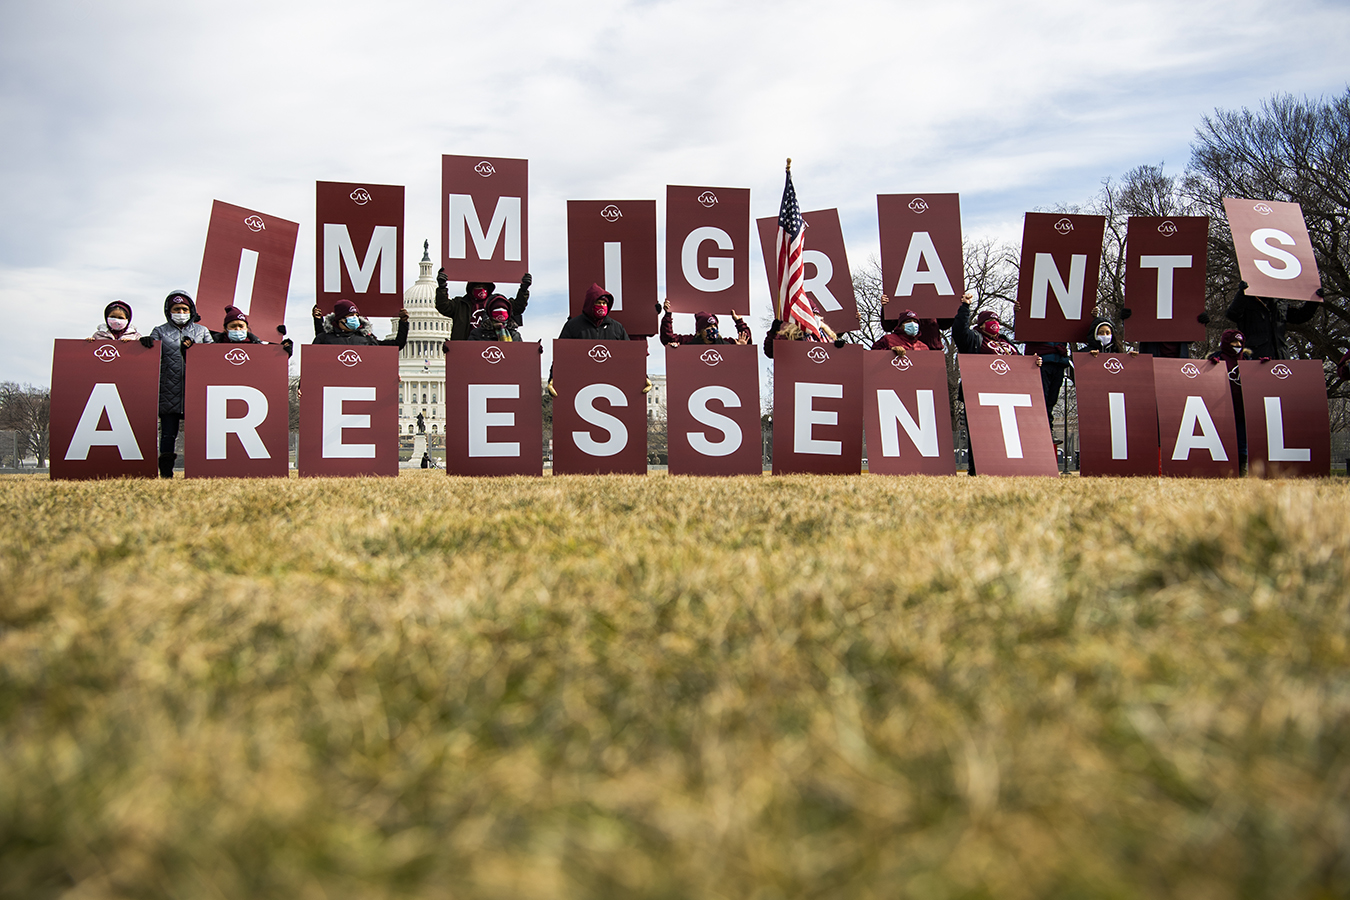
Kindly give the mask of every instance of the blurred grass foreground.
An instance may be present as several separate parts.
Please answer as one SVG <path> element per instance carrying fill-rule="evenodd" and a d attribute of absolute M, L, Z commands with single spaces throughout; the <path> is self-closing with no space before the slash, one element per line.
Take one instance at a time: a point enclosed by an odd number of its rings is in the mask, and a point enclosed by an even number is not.
<path fill-rule="evenodd" d="M 1350 894 L 1350 489 L 1342 482 L 834 477 L 461 479 L 414 471 L 396 479 L 53 483 L 29 476 L 0 481 L 0 896 L 30 898 L 731 898 L 1330 897 Z"/>

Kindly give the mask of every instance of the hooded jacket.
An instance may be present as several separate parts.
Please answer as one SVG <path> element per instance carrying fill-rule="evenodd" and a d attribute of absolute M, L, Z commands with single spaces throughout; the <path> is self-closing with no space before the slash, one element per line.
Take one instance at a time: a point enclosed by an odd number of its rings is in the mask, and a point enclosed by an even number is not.
<path fill-rule="evenodd" d="M 1297 306 L 1287 301 L 1249 296 L 1241 286 L 1224 315 L 1246 336 L 1246 346 L 1256 358 L 1287 359 L 1286 338 L 1286 325 L 1291 324 L 1302 324 L 1312 320 L 1321 304 L 1309 302 Z"/>
<path fill-rule="evenodd" d="M 596 317 L 594 310 L 597 301 L 604 298 L 608 306 L 613 307 L 613 296 L 599 285 L 594 283 L 587 291 L 582 307 L 582 313 L 569 319 L 564 325 L 559 335 L 560 339 L 617 340 L 629 340 L 625 327 L 608 314 L 603 318 Z"/>
<path fill-rule="evenodd" d="M 716 324 L 716 317 L 705 313 L 697 313 L 695 319 L 696 334 L 678 334 L 674 332 L 673 313 L 665 311 L 660 324 L 660 338 L 662 343 L 667 345 L 700 344 L 706 343 L 703 338 L 702 331 L 709 323 Z M 733 320 L 738 336 L 744 335 L 747 345 L 751 339 L 751 330 L 744 320 Z M 723 344 L 736 344 L 738 339 L 719 336 L 714 343 Z"/>
<path fill-rule="evenodd" d="M 926 351 L 931 349 L 923 333 L 923 326 L 915 313 L 911 310 L 904 310 L 896 321 L 893 330 L 884 334 L 872 345 L 871 350 L 890 350 L 894 352 L 898 349 L 907 353 L 917 351 Z M 903 326 L 907 321 L 914 321 L 919 329 L 913 337 L 904 333 Z"/>
<path fill-rule="evenodd" d="M 1227 329 L 1221 334 L 1219 350 L 1207 358 L 1213 364 L 1224 363 L 1228 371 L 1230 391 L 1233 403 L 1236 423 L 1240 429 L 1245 428 L 1245 411 L 1243 403 L 1238 363 L 1245 359 L 1251 359 L 1255 356 L 1247 346 L 1242 332 L 1237 329 Z M 1244 345 L 1242 351 L 1234 351 L 1230 345 L 1235 337 L 1243 337 Z"/>
<path fill-rule="evenodd" d="M 1108 317 L 1094 317 L 1090 324 L 1089 333 L 1090 338 L 1087 343 L 1075 347 L 1075 353 L 1088 353 L 1095 351 L 1117 354 L 1126 352 L 1120 337 L 1120 330 Z M 1110 344 L 1103 346 L 1096 340 L 1095 336 L 1098 329 L 1103 324 L 1111 328 L 1112 340 Z"/>
<path fill-rule="evenodd" d="M 506 308 L 509 314 L 512 307 L 510 301 L 502 295 L 497 294 L 490 297 L 484 308 L 485 315 L 481 317 L 479 324 L 470 331 L 469 340 L 480 341 L 511 342 L 520 342 L 522 338 L 510 317 L 503 326 L 498 326 L 490 317 L 490 312 L 495 308 Z"/>
<path fill-rule="evenodd" d="M 435 306 L 440 314 L 452 320 L 450 340 L 467 340 L 473 328 L 478 325 L 483 311 L 495 293 L 495 283 L 473 282 L 467 283 L 465 295 L 449 297 L 448 284 L 439 278 L 435 296 Z M 518 289 L 514 298 L 510 301 L 512 313 L 511 320 L 517 328 L 523 325 L 523 314 L 528 305 L 530 289 L 522 285 Z M 485 287 L 488 297 L 481 305 L 472 296 L 474 287 Z"/>
<path fill-rule="evenodd" d="M 165 323 L 156 326 L 149 336 L 161 342 L 159 402 L 159 415 L 184 415 L 184 402 L 186 363 L 182 342 L 186 338 L 195 343 L 210 343 L 214 341 L 209 330 L 201 324 L 193 299 L 185 291 L 174 291 L 167 296 L 164 303 Z M 169 318 L 170 307 L 176 302 L 184 302 L 189 306 L 190 321 L 182 326 L 175 325 Z"/>
<path fill-rule="evenodd" d="M 98 340 L 117 340 L 138 338 L 141 336 L 132 323 L 132 310 L 128 303 L 120 300 L 114 300 L 107 305 L 104 310 L 104 320 L 98 327 L 91 338 Z M 113 332 L 106 322 L 108 315 L 114 308 L 122 309 L 126 314 L 127 327 L 120 332 Z"/>
<path fill-rule="evenodd" d="M 967 303 L 961 303 L 953 320 L 952 333 L 958 351 L 962 353 L 999 355 L 1021 355 L 1016 347 L 1002 336 L 990 337 L 983 331 L 983 325 L 988 321 L 997 317 L 989 311 L 980 312 L 976 319 L 977 330 L 970 328 L 971 306 Z"/>

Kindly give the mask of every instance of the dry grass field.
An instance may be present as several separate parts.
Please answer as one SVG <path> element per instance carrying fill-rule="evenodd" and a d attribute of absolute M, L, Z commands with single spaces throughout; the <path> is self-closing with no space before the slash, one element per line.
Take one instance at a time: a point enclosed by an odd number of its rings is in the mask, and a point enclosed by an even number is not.
<path fill-rule="evenodd" d="M 25 476 L 0 481 L 0 896 L 31 898 L 729 898 L 1336 897 L 1350 894 L 1350 489 L 1344 482 L 829 478 L 683 479 L 669 476 L 466 480 L 418 470 L 390 480 L 56 483 Z"/>

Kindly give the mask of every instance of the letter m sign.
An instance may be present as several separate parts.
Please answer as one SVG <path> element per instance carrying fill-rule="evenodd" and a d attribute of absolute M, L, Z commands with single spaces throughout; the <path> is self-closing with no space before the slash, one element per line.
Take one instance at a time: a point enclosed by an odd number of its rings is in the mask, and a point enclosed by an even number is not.
<path fill-rule="evenodd" d="M 444 155 L 442 159 L 442 220 L 444 224 L 441 259 L 450 281 L 517 281 L 528 269 L 528 160 Z"/>

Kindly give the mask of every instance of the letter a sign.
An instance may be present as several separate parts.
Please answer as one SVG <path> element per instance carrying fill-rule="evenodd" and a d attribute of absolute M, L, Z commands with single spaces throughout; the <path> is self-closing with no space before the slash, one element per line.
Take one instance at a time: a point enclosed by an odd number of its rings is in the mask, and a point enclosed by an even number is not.
<path fill-rule="evenodd" d="M 50 424 L 50 470 L 52 479 L 85 479 L 128 476 L 153 477 L 156 473 L 156 417 L 160 348 L 158 344 L 147 350 L 137 342 L 57 340 L 54 345 Z"/>
<path fill-rule="evenodd" d="M 443 226 L 442 259 L 449 281 L 515 282 L 528 271 L 528 160 L 444 155 L 442 159 L 442 220 Z"/>
<path fill-rule="evenodd" d="M 402 306 L 403 283 L 401 262 L 404 249 L 404 187 L 366 183 L 316 182 L 316 303 L 327 312 L 339 298 L 352 300 L 367 317 L 396 315 Z"/>

